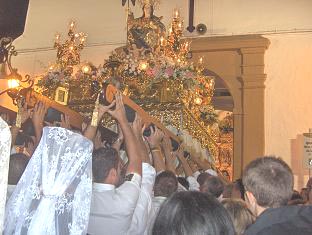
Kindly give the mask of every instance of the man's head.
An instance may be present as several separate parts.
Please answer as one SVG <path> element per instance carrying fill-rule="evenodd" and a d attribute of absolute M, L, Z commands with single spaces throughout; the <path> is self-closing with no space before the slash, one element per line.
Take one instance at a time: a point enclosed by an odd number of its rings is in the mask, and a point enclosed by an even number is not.
<path fill-rule="evenodd" d="M 94 182 L 99 183 L 103 183 L 112 184 L 116 186 L 118 184 L 120 176 L 120 162 L 119 157 L 117 152 L 114 148 L 108 147 L 106 148 L 100 148 L 96 150 L 94 150 L 92 157 L 92 162 L 93 178 Z"/>
<path fill-rule="evenodd" d="M 200 187 L 206 180 L 208 178 L 211 176 L 209 173 L 205 172 L 202 173 L 201 172 L 197 178 L 197 182 L 199 183 Z"/>
<path fill-rule="evenodd" d="M 255 160 L 248 164 L 245 169 L 243 175 L 243 182 L 246 192 L 247 198 L 249 202 L 254 213 L 259 215 L 259 207 L 262 212 L 265 208 L 274 208 L 286 205 L 288 201 L 291 197 L 293 192 L 293 187 L 294 181 L 292 172 L 288 165 L 282 160 L 280 158 L 272 157 L 263 157 Z"/>
<path fill-rule="evenodd" d="M 219 198 L 221 195 L 224 189 L 224 185 L 220 178 L 215 176 L 211 176 L 207 177 L 200 187 L 200 190 L 201 192 L 209 194 L 215 197 L 215 198 Z"/>
<path fill-rule="evenodd" d="M 177 191 L 178 186 L 178 182 L 177 178 L 173 172 L 169 171 L 163 171 L 156 177 L 154 187 L 154 196 L 157 196 L 168 197 L 172 194 Z"/>
<path fill-rule="evenodd" d="M 177 192 L 170 197 L 162 204 L 156 217 L 152 232 L 153 235 L 195 235 L 202 234 L 225 235 L 234 235 L 234 228 L 230 216 L 222 205 L 212 196 L 194 191 L 185 191 L 181 192 Z"/>
<path fill-rule="evenodd" d="M 11 185 L 17 185 L 17 184 L 21 177 L 28 163 L 29 159 L 25 154 L 21 153 L 15 153 L 17 154 L 12 154 L 10 157 L 9 167 L 8 180 L 8 184 Z"/>

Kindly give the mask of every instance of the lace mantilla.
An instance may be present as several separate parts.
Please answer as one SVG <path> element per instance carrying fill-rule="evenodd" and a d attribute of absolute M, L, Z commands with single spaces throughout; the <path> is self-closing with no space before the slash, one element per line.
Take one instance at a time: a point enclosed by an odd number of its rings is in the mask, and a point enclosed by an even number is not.
<path fill-rule="evenodd" d="M 11 143 L 11 135 L 10 130 L 6 122 L 0 117 L 0 233 L 2 232 L 3 228 L 3 224 L 5 205 L 6 201 L 7 189 L 8 174 L 9 164 L 10 149 Z"/>
<path fill-rule="evenodd" d="M 4 234 L 57 235 L 78 235 L 86 233 L 90 208 L 90 203 L 92 186 L 91 167 L 91 155 L 93 147 L 92 142 L 78 134 L 62 128 L 54 127 L 46 127 L 43 131 L 43 136 L 24 173 L 9 201 L 6 210 L 6 217 Z"/>

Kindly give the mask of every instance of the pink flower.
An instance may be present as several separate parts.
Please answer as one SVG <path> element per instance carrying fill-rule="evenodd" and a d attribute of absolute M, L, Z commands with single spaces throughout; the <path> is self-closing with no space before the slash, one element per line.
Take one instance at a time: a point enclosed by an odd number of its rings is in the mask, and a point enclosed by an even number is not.
<path fill-rule="evenodd" d="M 173 76 L 174 70 L 172 67 L 167 67 L 165 70 L 165 74 L 169 77 Z"/>
<path fill-rule="evenodd" d="M 185 73 L 185 76 L 190 79 L 194 78 L 194 73 L 189 71 Z"/>
<path fill-rule="evenodd" d="M 153 69 L 150 68 L 146 70 L 146 74 L 149 76 L 154 76 Z"/>

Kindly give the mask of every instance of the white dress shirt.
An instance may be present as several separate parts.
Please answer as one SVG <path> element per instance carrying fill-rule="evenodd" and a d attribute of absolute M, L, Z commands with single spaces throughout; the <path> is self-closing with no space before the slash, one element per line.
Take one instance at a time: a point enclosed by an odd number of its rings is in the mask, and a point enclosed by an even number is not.
<path fill-rule="evenodd" d="M 160 208 L 163 203 L 167 198 L 165 197 L 159 196 L 152 198 L 152 207 L 151 212 L 149 217 L 148 222 L 147 228 L 144 234 L 147 235 L 151 235 L 155 220 L 158 214 L 158 212 Z"/>
<path fill-rule="evenodd" d="M 154 182 L 156 177 L 156 172 L 154 168 L 150 164 L 146 163 L 142 163 L 142 180 L 141 189 L 139 197 L 133 216 L 131 225 L 129 230 L 126 234 L 133 235 L 142 235 L 146 229 L 148 221 L 148 219 L 150 216 L 152 208 L 152 199 Z"/>
<path fill-rule="evenodd" d="M 185 179 L 188 181 L 189 185 L 189 191 L 199 191 L 200 186 L 198 182 L 197 183 L 197 179 L 193 176 L 189 176 Z"/>
<path fill-rule="evenodd" d="M 122 235 L 126 234 L 130 227 L 132 219 L 133 214 L 136 207 L 140 192 L 141 176 L 135 173 L 131 181 L 126 181 L 116 189 L 114 185 L 106 184 L 94 183 L 93 186 L 90 215 L 88 230 L 88 234 L 93 235 Z"/>

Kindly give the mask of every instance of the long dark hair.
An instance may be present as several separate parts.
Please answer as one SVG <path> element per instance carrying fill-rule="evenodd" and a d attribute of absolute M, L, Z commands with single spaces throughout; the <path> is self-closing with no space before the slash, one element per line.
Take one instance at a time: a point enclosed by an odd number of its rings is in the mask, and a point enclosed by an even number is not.
<path fill-rule="evenodd" d="M 200 192 L 193 191 L 177 192 L 169 198 L 161 207 L 155 221 L 152 234 L 155 235 L 226 235 L 233 235 L 235 234 L 231 218 L 223 206 L 213 197 Z"/>

